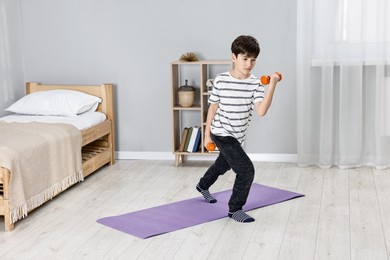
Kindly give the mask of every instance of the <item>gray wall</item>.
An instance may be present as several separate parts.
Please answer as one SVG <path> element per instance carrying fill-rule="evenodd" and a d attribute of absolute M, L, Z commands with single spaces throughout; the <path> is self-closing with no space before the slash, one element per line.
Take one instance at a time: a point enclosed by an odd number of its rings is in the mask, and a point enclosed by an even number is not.
<path fill-rule="evenodd" d="M 23 95 L 25 91 L 23 87 L 24 81 L 23 61 L 22 34 L 20 19 L 19 5 L 18 1 L 10 0 L 0 0 L 0 116 L 6 115 L 4 109 L 10 105 Z"/>
<path fill-rule="evenodd" d="M 115 83 L 117 151 L 130 151 L 171 152 L 171 135 L 170 84 L 169 63 L 188 51 L 195 51 L 202 59 L 230 59 L 230 45 L 236 36 L 243 34 L 249 34 L 258 38 L 262 50 L 254 74 L 259 75 L 276 71 L 282 71 L 284 78 L 274 97 L 274 102 L 267 116 L 263 118 L 253 117 L 246 144 L 246 150 L 251 153 L 296 153 L 296 97 L 295 92 L 296 30 L 296 1 L 286 0 L 244 0 L 240 1 L 226 0 L 207 1 L 203 0 L 194 1 L 176 0 L 159 1 L 97 0 L 19 0 L 21 10 L 18 12 L 18 5 L 9 0 L 5 6 L 8 13 L 21 16 L 23 44 L 16 38 L 15 50 L 4 50 L 8 55 L 18 57 L 24 49 L 25 74 L 24 81 L 36 81 L 44 83 L 87 84 Z M 20 94 L 25 90 L 20 80 L 24 72 L 18 70 L 17 77 L 19 81 L 17 85 L 6 85 L 6 90 Z M 18 18 L 12 18 L 12 29 L 19 30 Z M 21 67 L 22 59 L 16 58 L 15 70 Z M 0 100 L 2 106 L 9 101 Z M 17 34 L 12 31 L 12 35 L 17 38 Z"/>

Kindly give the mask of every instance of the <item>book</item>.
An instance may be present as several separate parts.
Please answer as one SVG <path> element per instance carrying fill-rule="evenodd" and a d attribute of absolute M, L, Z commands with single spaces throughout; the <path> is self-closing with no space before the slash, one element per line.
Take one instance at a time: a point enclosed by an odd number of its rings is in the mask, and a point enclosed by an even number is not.
<path fill-rule="evenodd" d="M 217 146 L 214 151 L 207 151 L 210 153 L 219 153 L 219 150 Z"/>
<path fill-rule="evenodd" d="M 184 150 L 185 145 L 189 129 L 190 128 L 185 127 L 183 130 L 181 138 L 181 140 L 179 148 L 179 152 L 183 152 Z"/>
<path fill-rule="evenodd" d="M 192 151 L 193 152 L 197 152 L 199 148 L 200 144 L 201 134 L 201 129 L 199 128 L 198 132 L 197 130 L 197 135 L 195 141 L 194 147 Z"/>
<path fill-rule="evenodd" d="M 191 126 L 189 129 L 188 127 L 188 131 L 185 144 L 183 151 L 187 151 L 188 149 L 189 142 L 191 138 L 191 136 L 193 129 Z"/>
<path fill-rule="evenodd" d="M 192 130 L 190 140 L 186 151 L 189 152 L 193 152 L 196 139 L 197 136 L 199 131 L 200 131 L 200 128 L 198 127 L 192 127 Z"/>

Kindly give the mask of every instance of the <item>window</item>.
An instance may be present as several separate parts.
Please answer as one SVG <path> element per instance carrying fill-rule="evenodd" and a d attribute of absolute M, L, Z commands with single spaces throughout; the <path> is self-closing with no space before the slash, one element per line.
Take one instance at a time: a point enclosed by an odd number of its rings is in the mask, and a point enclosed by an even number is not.
<path fill-rule="evenodd" d="M 388 0 L 314 0 L 313 31 L 314 39 L 313 60 L 346 61 L 363 61 L 368 64 L 380 61 L 389 60 L 390 54 L 390 19 L 388 14 L 390 14 L 390 4 Z"/>

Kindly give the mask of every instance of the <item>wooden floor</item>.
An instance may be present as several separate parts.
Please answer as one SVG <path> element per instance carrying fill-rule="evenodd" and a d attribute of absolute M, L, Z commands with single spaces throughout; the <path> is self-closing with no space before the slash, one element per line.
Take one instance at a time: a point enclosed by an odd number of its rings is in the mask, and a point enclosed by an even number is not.
<path fill-rule="evenodd" d="M 338 259 L 342 260 L 351 259 L 373 260 L 390 259 L 390 170 L 379 171 L 368 167 L 348 170 L 331 169 L 325 170 L 315 167 L 297 168 L 295 164 L 283 163 L 265 163 L 255 162 L 256 172 L 255 182 L 305 194 L 304 197 L 248 212 L 257 220 L 249 224 L 242 224 L 226 218 L 144 240 L 123 233 L 96 223 L 97 218 L 124 213 L 199 196 L 194 187 L 211 162 L 209 161 L 188 161 L 184 166 L 176 168 L 173 161 L 120 160 L 113 166 L 108 166 L 88 177 L 85 181 L 74 186 L 43 206 L 31 212 L 27 218 L 16 223 L 14 232 L 4 232 L 4 219 L 0 216 L 0 259 L 168 259 L 263 259 L 267 260 L 278 259 Z M 211 193 L 231 188 L 235 177 L 233 172 L 227 172 L 211 189 Z"/>

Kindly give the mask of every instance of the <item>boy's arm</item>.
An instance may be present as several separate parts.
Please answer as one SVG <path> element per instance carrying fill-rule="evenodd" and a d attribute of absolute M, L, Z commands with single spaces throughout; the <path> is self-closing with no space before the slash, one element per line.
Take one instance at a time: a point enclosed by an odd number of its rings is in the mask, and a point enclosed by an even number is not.
<path fill-rule="evenodd" d="M 270 83 L 267 91 L 265 95 L 263 100 L 260 102 L 255 103 L 255 107 L 256 113 L 260 116 L 265 116 L 272 102 L 273 97 L 277 82 L 280 80 L 279 76 L 275 73 L 272 75 L 271 76 Z"/>
<path fill-rule="evenodd" d="M 208 143 L 212 143 L 210 127 L 213 119 L 219 106 L 219 104 L 217 103 L 211 103 L 209 106 L 208 112 L 207 115 L 206 124 L 205 128 L 204 145 L 207 145 Z"/>

